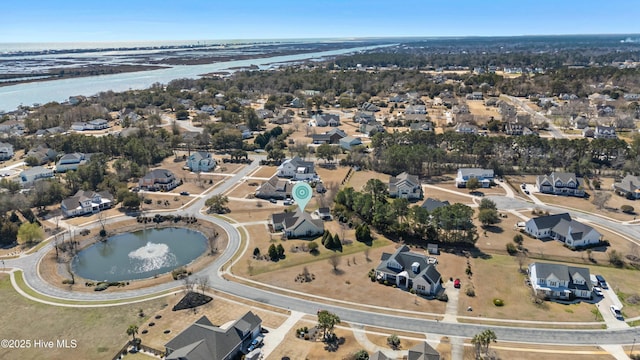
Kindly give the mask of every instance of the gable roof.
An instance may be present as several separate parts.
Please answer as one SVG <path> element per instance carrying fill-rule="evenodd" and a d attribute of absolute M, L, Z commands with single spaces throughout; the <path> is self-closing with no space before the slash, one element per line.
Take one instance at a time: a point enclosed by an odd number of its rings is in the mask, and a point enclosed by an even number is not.
<path fill-rule="evenodd" d="M 237 320 L 228 329 L 222 329 L 212 324 L 206 316 L 202 317 L 167 343 L 165 347 L 174 351 L 166 357 L 167 360 L 172 359 L 181 359 L 198 360 L 202 359 L 217 360 L 226 358 L 242 341 L 243 339 L 250 330 L 260 325 L 262 321 L 258 316 L 249 311 L 241 318 Z"/>
<path fill-rule="evenodd" d="M 458 171 L 462 177 L 471 176 L 477 177 L 480 176 L 494 177 L 494 171 L 493 169 L 473 168 L 459 168 Z"/>
<path fill-rule="evenodd" d="M 430 212 L 438 208 L 450 205 L 451 204 L 447 201 L 441 201 L 437 199 L 432 198 L 428 198 L 423 202 L 424 203 L 420 206 Z"/>
<path fill-rule="evenodd" d="M 376 269 L 387 273 L 394 273 L 396 274 L 405 271 L 407 272 L 407 276 L 412 279 L 418 277 L 422 277 L 432 283 L 434 283 L 439 280 L 441 276 L 433 264 L 428 264 L 428 257 L 422 254 L 412 252 L 405 244 L 396 250 L 394 254 L 383 253 L 381 259 L 382 261 Z M 391 261 L 398 262 L 403 269 L 392 268 L 388 266 Z M 413 263 L 418 263 L 419 267 L 419 272 L 415 273 L 411 271 Z"/>
<path fill-rule="evenodd" d="M 440 354 L 432 347 L 426 342 L 422 342 L 409 349 L 408 353 L 407 360 L 440 360 Z"/>
<path fill-rule="evenodd" d="M 572 238 L 575 240 L 581 240 L 583 237 L 594 229 L 590 226 L 574 220 L 559 219 L 561 220 L 554 226 L 553 225 L 552 231 L 566 237 L 570 233 Z"/>
<path fill-rule="evenodd" d="M 614 183 L 614 187 L 618 189 L 623 190 L 627 192 L 640 192 L 640 176 L 635 176 L 628 174 L 618 183 Z"/>
<path fill-rule="evenodd" d="M 376 351 L 376 352 L 372 354 L 369 358 L 369 360 L 391 360 L 390 358 L 385 355 L 382 351 Z"/>
<path fill-rule="evenodd" d="M 560 213 L 562 214 L 557 214 L 538 217 L 530 219 L 534 223 L 538 229 L 543 229 L 552 228 L 556 225 L 563 219 L 571 222 L 571 216 L 567 213 Z"/>
<path fill-rule="evenodd" d="M 418 176 L 414 175 L 412 175 L 406 172 L 402 172 L 402 173 L 396 176 L 391 176 L 389 182 L 389 186 L 394 188 L 396 187 L 398 183 L 405 182 L 409 184 L 411 186 L 418 186 L 420 183 Z"/>

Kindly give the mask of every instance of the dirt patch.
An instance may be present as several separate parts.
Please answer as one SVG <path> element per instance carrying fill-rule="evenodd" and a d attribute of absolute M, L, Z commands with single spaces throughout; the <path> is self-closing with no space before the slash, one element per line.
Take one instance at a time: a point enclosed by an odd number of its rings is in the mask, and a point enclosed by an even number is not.
<path fill-rule="evenodd" d="M 275 166 L 260 166 L 254 173 L 250 174 L 250 177 L 266 178 L 270 178 L 274 175 L 275 175 L 277 171 L 277 167 Z"/>

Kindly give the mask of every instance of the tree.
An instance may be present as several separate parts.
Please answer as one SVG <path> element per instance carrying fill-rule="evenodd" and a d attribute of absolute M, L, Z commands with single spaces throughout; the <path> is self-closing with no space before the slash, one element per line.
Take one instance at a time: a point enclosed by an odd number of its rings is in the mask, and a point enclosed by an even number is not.
<path fill-rule="evenodd" d="M 497 210 L 497 208 L 496 204 L 492 200 L 485 198 L 484 198 L 480 201 L 479 208 L 480 210 L 485 209 Z"/>
<path fill-rule="evenodd" d="M 474 177 L 472 177 L 468 179 L 466 183 L 466 188 L 469 189 L 470 192 L 472 192 L 479 188 L 480 187 L 480 183 L 478 179 Z"/>
<path fill-rule="evenodd" d="M 279 162 L 286 158 L 286 156 L 285 152 L 281 149 L 277 148 L 273 148 L 268 152 L 267 157 L 268 161 L 270 159 L 276 162 Z"/>
<path fill-rule="evenodd" d="M 187 110 L 183 109 L 176 111 L 176 119 L 179 120 L 187 120 L 189 117 L 189 113 Z"/>
<path fill-rule="evenodd" d="M 130 324 L 126 331 L 127 335 L 132 336 L 132 340 L 134 341 L 136 340 L 136 336 L 138 333 L 139 328 L 137 325 L 133 324 Z"/>
<path fill-rule="evenodd" d="M 592 201 L 592 202 L 599 210 L 603 209 L 608 201 L 611 197 L 611 193 L 607 192 L 596 192 Z"/>
<path fill-rule="evenodd" d="M 372 240 L 371 232 L 367 224 L 363 223 L 356 227 L 355 235 L 357 241 L 366 243 L 370 243 Z"/>
<path fill-rule="evenodd" d="M 278 258 L 278 252 L 275 245 L 273 244 L 271 244 L 268 249 L 268 254 L 269 258 L 273 261 L 276 261 Z"/>
<path fill-rule="evenodd" d="M 326 310 L 322 310 L 317 313 L 318 323 L 317 328 L 322 331 L 323 337 L 325 341 L 331 337 L 332 337 L 334 327 L 341 322 L 340 318 L 336 315 Z"/>
<path fill-rule="evenodd" d="M 497 223 L 499 221 L 499 217 L 497 211 L 495 210 L 485 208 L 480 210 L 478 215 L 478 219 L 483 225 L 484 226 Z"/>
<path fill-rule="evenodd" d="M 399 337 L 395 334 L 391 334 L 387 339 L 387 343 L 391 348 L 395 350 L 399 348 L 401 341 Z"/>
<path fill-rule="evenodd" d="M 36 223 L 32 223 L 26 222 L 19 226 L 17 235 L 18 243 L 21 244 L 29 244 L 40 241 L 44 238 L 44 234 L 41 227 Z"/>
<path fill-rule="evenodd" d="M 310 253 L 315 254 L 319 251 L 318 249 L 319 245 L 314 241 L 309 243 L 308 248 Z"/>
<path fill-rule="evenodd" d="M 209 207 L 208 211 L 211 213 L 225 213 L 229 210 L 226 206 L 228 202 L 228 197 L 221 194 L 217 194 L 219 195 L 214 195 L 210 197 L 210 198 L 206 200 L 205 205 Z"/>
<path fill-rule="evenodd" d="M 284 257 L 285 250 L 282 244 L 278 244 L 276 248 L 278 258 L 280 259 Z"/>
<path fill-rule="evenodd" d="M 369 355 L 366 350 L 362 349 L 363 350 L 360 350 L 354 354 L 353 355 L 353 360 L 368 360 L 370 359 Z"/>
<path fill-rule="evenodd" d="M 341 257 L 336 253 L 333 253 L 329 258 L 329 262 L 333 268 L 334 273 L 337 273 L 338 271 L 338 266 L 339 266 L 341 261 Z"/>
<path fill-rule="evenodd" d="M 325 159 L 325 162 L 330 162 L 334 160 L 335 156 L 336 155 L 340 153 L 340 149 L 337 147 L 326 143 L 321 145 L 316 149 L 316 156 L 321 159 Z"/>
<path fill-rule="evenodd" d="M 497 338 L 495 334 L 492 330 L 488 329 L 478 334 L 474 335 L 471 341 L 475 348 L 476 354 L 476 359 L 480 359 L 482 354 L 488 354 L 489 350 L 489 347 L 492 342 L 497 342 Z"/>
<path fill-rule="evenodd" d="M 514 242 L 520 247 L 522 246 L 524 239 L 522 235 L 520 234 L 515 234 L 513 238 L 513 242 Z"/>
<path fill-rule="evenodd" d="M 524 273 L 523 267 L 527 260 L 527 256 L 526 252 L 522 251 L 518 251 L 516 254 L 516 259 L 518 263 L 519 267 L 519 271 L 522 273 Z"/>
<path fill-rule="evenodd" d="M 197 278 L 197 286 L 203 296 L 205 292 L 209 285 L 209 277 L 205 275 Z"/>

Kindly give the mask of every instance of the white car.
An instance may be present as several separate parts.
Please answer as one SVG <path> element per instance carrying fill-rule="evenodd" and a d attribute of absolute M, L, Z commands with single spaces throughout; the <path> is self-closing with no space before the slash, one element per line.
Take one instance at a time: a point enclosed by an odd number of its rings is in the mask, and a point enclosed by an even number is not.
<path fill-rule="evenodd" d="M 602 289 L 598 287 L 593 287 L 593 292 L 598 296 L 603 297 Z"/>
<path fill-rule="evenodd" d="M 620 308 L 619 308 L 615 305 L 611 305 L 610 308 L 611 311 L 614 316 L 615 317 L 620 320 L 623 320 L 623 317 Z"/>

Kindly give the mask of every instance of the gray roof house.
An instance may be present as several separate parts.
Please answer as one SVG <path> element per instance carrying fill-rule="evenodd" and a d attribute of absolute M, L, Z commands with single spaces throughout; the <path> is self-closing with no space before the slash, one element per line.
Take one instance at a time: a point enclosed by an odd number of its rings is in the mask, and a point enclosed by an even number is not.
<path fill-rule="evenodd" d="M 65 172 L 69 170 L 77 170 L 79 166 L 83 165 L 90 160 L 91 156 L 90 154 L 85 154 L 76 152 L 76 153 L 65 154 L 60 158 L 56 164 L 56 172 Z"/>
<path fill-rule="evenodd" d="M 334 128 L 322 134 L 312 134 L 312 138 L 313 144 L 339 144 L 341 139 L 348 135 L 342 130 L 338 128 Z"/>
<path fill-rule="evenodd" d="M 144 189 L 151 190 L 156 190 L 169 191 L 178 186 L 179 184 L 174 174 L 170 171 L 166 169 L 154 169 L 147 173 L 144 177 L 140 178 L 139 183 L 139 187 Z"/>
<path fill-rule="evenodd" d="M 97 192 L 80 190 L 73 196 L 62 200 L 61 205 L 61 209 L 65 217 L 72 217 L 96 213 L 111 207 L 113 203 L 113 198 L 108 191 Z"/>
<path fill-rule="evenodd" d="M 313 219 L 309 213 L 297 209 L 295 212 L 276 213 L 271 215 L 270 220 L 270 225 L 272 226 L 274 231 L 282 231 L 289 238 L 313 237 L 322 234 L 324 231 L 324 223 L 321 219 Z"/>
<path fill-rule="evenodd" d="M 329 126 L 335 127 L 340 125 L 340 119 L 339 115 L 333 114 L 317 114 L 312 116 L 312 118 L 316 125 L 316 126 L 320 127 L 324 127 Z"/>
<path fill-rule="evenodd" d="M 212 324 L 210 320 L 205 316 L 202 317 L 171 340 L 165 346 L 168 360 L 228 360 L 237 358 L 250 344 L 253 339 L 260 335 L 262 320 L 256 315 L 251 312 L 247 312 L 243 317 L 235 321 L 232 325 L 225 329 L 219 327 Z"/>
<path fill-rule="evenodd" d="M 313 162 L 305 161 L 300 158 L 296 156 L 295 158 L 284 160 L 277 170 L 277 176 L 281 177 L 292 178 L 296 180 L 308 180 L 318 177 L 315 171 L 315 167 Z"/>
<path fill-rule="evenodd" d="M 409 126 L 411 131 L 432 131 L 434 130 L 433 125 L 433 123 L 429 121 L 420 121 L 418 122 L 412 122 Z"/>
<path fill-rule="evenodd" d="M 529 265 L 529 276 L 532 287 L 534 291 L 550 299 L 556 299 L 571 300 L 575 298 L 583 298 L 590 299 L 592 295 L 592 285 L 590 279 L 590 273 L 588 268 L 576 267 L 557 264 L 536 262 Z"/>
<path fill-rule="evenodd" d="M 599 125 L 595 127 L 594 134 L 594 138 L 599 139 L 617 139 L 617 136 L 616 131 L 614 127 L 604 126 L 599 126 Z"/>
<path fill-rule="evenodd" d="M 40 166 L 36 166 L 25 170 L 20 173 L 20 180 L 23 187 L 31 185 L 36 181 L 42 179 L 51 178 L 55 175 L 52 169 L 51 169 Z"/>
<path fill-rule="evenodd" d="M 448 206 L 451 204 L 447 201 L 440 201 L 436 199 L 432 198 L 427 198 L 421 206 L 421 207 L 425 209 L 429 212 L 431 212 L 438 208 L 446 206 Z"/>
<path fill-rule="evenodd" d="M 571 216 L 567 213 L 560 213 L 562 214 L 557 214 L 537 217 L 529 219 L 525 224 L 525 232 L 535 238 L 542 239 L 551 237 L 551 229 L 563 219 L 571 221 Z"/>
<path fill-rule="evenodd" d="M 381 262 L 376 269 L 376 278 L 381 281 L 387 281 L 395 285 L 400 288 L 409 289 L 413 289 L 419 294 L 433 296 L 437 295 L 442 289 L 441 282 L 441 275 L 437 270 L 435 264 L 435 258 L 431 258 L 422 254 L 411 252 L 407 246 L 403 245 L 396 250 L 394 254 L 382 253 Z"/>
<path fill-rule="evenodd" d="M 539 175 L 536 180 L 536 185 L 539 191 L 539 192 L 547 194 L 564 195 L 583 197 L 585 193 L 581 186 L 582 181 L 573 173 L 553 172 L 549 175 Z"/>
<path fill-rule="evenodd" d="M 14 154 L 14 148 L 12 144 L 0 142 L 0 160 L 7 160 L 12 158 Z"/>
<path fill-rule="evenodd" d="M 620 182 L 615 182 L 613 185 L 614 190 L 619 194 L 626 197 L 630 199 L 640 199 L 640 176 L 634 176 L 629 174 L 624 177 Z"/>
<path fill-rule="evenodd" d="M 422 342 L 409 349 L 407 357 L 407 360 L 440 360 L 440 354 L 432 347 L 426 342 Z"/>
<path fill-rule="evenodd" d="M 396 176 L 391 176 L 389 180 L 388 189 L 390 196 L 395 198 L 418 199 L 422 198 L 423 195 L 422 188 L 419 178 L 415 175 L 411 175 L 405 172 L 404 172 Z"/>
<path fill-rule="evenodd" d="M 257 198 L 268 199 L 283 199 L 291 197 L 291 193 L 292 185 L 287 179 L 280 179 L 278 176 L 274 175 L 267 181 L 263 183 L 257 189 L 255 195 Z"/>
<path fill-rule="evenodd" d="M 378 121 L 375 121 L 368 124 L 364 123 L 360 125 L 359 130 L 362 133 L 370 137 L 380 132 L 385 132 L 385 128 L 384 128 L 383 124 Z"/>
<path fill-rule="evenodd" d="M 560 241 L 571 247 L 580 247 L 599 243 L 601 239 L 601 234 L 590 226 L 572 219 L 568 213 L 558 214 L 538 217 L 528 220 L 525 224 L 525 232 L 534 237 L 539 239 L 550 238 Z"/>
<path fill-rule="evenodd" d="M 189 157 L 187 161 L 187 165 L 191 171 L 196 172 L 206 172 L 210 171 L 215 168 L 216 164 L 216 160 L 212 158 L 212 154 L 204 151 L 199 151 L 192 153 Z"/>
<path fill-rule="evenodd" d="M 354 146 L 361 145 L 362 145 L 362 142 L 360 138 L 358 138 L 351 136 L 347 136 L 339 140 L 339 144 L 342 149 L 347 150 L 351 150 Z"/>
<path fill-rule="evenodd" d="M 37 160 L 40 165 L 45 164 L 56 159 L 57 153 L 56 151 L 52 149 L 45 145 L 40 145 L 28 151 L 26 155 L 26 158 L 33 157 Z"/>
<path fill-rule="evenodd" d="M 378 350 L 369 357 L 369 360 L 392 360 L 392 359 L 386 356 L 382 351 Z"/>

